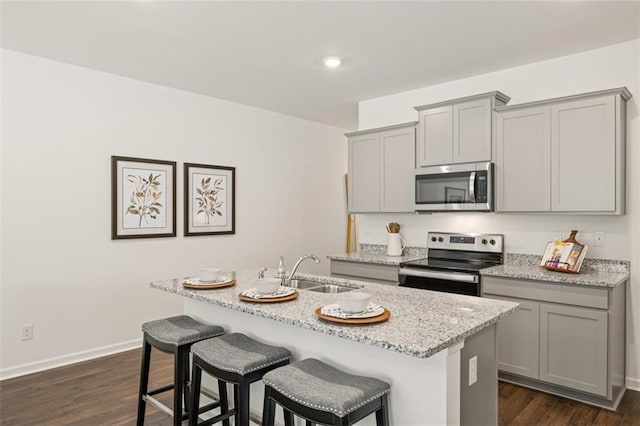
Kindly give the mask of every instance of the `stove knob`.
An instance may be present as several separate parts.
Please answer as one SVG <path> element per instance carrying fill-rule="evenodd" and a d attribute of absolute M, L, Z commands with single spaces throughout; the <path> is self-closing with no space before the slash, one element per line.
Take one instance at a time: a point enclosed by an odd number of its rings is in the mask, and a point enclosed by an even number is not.
<path fill-rule="evenodd" d="M 481 243 L 484 245 L 486 245 L 488 241 L 486 239 L 482 239 Z"/>
<path fill-rule="evenodd" d="M 489 241 L 491 245 L 495 245 L 496 243 L 497 242 L 493 239 L 492 239 Z"/>
<path fill-rule="evenodd" d="M 431 241 L 434 242 L 438 241 L 437 240 L 437 238 L 435 237 L 431 237 Z"/>
<path fill-rule="evenodd" d="M 438 241 L 441 242 L 445 241 L 444 240 L 443 237 L 438 237 Z"/>

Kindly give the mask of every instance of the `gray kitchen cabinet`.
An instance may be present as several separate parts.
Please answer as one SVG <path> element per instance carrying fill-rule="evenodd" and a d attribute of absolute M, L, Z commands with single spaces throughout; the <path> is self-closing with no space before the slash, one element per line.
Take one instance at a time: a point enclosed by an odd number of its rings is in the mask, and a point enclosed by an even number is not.
<path fill-rule="evenodd" d="M 513 373 L 525 377 L 538 378 L 539 372 L 539 352 L 540 308 L 539 303 L 531 302 L 526 300 L 511 298 L 506 298 L 492 295 L 488 297 L 496 299 L 512 301 L 520 303 L 519 309 L 497 324 L 498 348 L 498 369 Z M 500 345 L 501 341 L 506 343 Z"/>
<path fill-rule="evenodd" d="M 602 407 L 615 410 L 624 392 L 625 362 L 625 283 L 614 287 L 570 286 L 548 282 L 484 276 L 482 280 L 483 297 L 514 301 L 521 304 L 520 309 L 498 323 L 498 366 L 500 379 L 575 399 Z"/>
<path fill-rule="evenodd" d="M 544 106 L 508 111 L 497 114 L 497 122 L 496 165 L 495 169 L 496 185 L 496 211 L 509 212 L 524 211 L 529 212 L 550 211 L 551 205 L 551 155 L 550 132 L 550 110 Z"/>
<path fill-rule="evenodd" d="M 497 91 L 428 105 L 414 107 L 419 113 L 416 143 L 417 167 L 488 161 L 492 161 L 492 145 L 493 109 L 497 106 L 502 106 L 511 98 Z"/>
<path fill-rule="evenodd" d="M 560 305 L 540 304 L 540 380 L 583 391 L 603 396 L 607 396 L 607 327 L 608 313 L 604 311 L 577 307 L 571 307 Z"/>
<path fill-rule="evenodd" d="M 612 214 L 624 214 L 626 101 L 632 96 L 626 88 L 615 89 L 511 106 L 496 108 L 496 212 L 542 212 Z"/>
<path fill-rule="evenodd" d="M 368 281 L 382 284 L 399 285 L 399 267 L 394 265 L 388 265 L 371 263 L 355 262 L 331 259 L 330 266 L 330 272 L 332 277 Z"/>
<path fill-rule="evenodd" d="M 349 212 L 413 212 L 415 203 L 414 196 L 415 138 L 415 122 L 405 124 L 376 129 L 348 133 L 349 177 Z"/>

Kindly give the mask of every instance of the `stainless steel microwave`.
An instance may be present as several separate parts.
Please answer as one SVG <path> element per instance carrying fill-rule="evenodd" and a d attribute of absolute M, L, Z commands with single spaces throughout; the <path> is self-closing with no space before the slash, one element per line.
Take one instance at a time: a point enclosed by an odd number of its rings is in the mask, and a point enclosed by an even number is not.
<path fill-rule="evenodd" d="M 493 163 L 489 162 L 473 163 L 426 167 L 422 167 L 415 170 L 415 210 L 419 212 L 456 211 L 493 211 L 494 206 L 493 201 Z"/>

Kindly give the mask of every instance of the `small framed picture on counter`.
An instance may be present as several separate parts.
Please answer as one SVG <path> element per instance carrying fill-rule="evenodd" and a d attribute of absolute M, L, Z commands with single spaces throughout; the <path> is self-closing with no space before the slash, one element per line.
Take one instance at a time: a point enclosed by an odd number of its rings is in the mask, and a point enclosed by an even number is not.
<path fill-rule="evenodd" d="M 184 214 L 185 218 L 184 231 L 184 236 L 196 236 L 230 234 L 235 234 L 235 167 L 185 163 L 184 168 L 184 189 L 185 193 L 184 206 Z"/>
<path fill-rule="evenodd" d="M 154 238 L 161 237 L 176 237 L 176 162 L 128 157 L 111 156 L 112 180 L 112 239 Z"/>

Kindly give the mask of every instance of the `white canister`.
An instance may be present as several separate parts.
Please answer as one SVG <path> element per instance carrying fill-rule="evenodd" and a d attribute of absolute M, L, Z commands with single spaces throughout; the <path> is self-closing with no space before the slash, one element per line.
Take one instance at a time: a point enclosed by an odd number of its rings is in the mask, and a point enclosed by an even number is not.
<path fill-rule="evenodd" d="M 398 233 L 388 233 L 388 237 L 389 237 L 388 241 L 387 256 L 402 256 L 403 251 L 406 246 L 406 240 Z"/>

